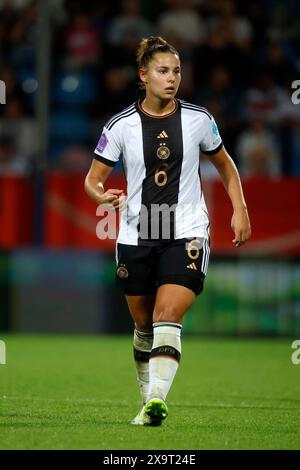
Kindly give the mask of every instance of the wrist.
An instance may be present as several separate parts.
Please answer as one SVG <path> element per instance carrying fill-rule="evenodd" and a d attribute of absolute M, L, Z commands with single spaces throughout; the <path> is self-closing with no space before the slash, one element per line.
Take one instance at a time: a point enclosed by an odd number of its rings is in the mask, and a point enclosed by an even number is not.
<path fill-rule="evenodd" d="M 233 208 L 234 212 L 247 212 L 247 207 L 246 203 L 242 203 L 244 204 L 234 205 Z"/>

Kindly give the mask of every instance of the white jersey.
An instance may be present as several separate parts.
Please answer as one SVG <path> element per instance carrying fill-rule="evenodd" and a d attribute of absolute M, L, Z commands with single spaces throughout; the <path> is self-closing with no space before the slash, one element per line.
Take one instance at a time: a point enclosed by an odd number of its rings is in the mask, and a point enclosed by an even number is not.
<path fill-rule="evenodd" d="M 161 117 L 152 116 L 143 111 L 138 101 L 115 116 L 106 123 L 95 151 L 95 159 L 110 166 L 114 166 L 118 160 L 122 157 L 127 184 L 127 209 L 122 211 L 118 242 L 131 245 L 150 245 L 159 244 L 164 239 L 177 239 L 198 237 L 207 239 L 209 235 L 209 219 L 201 185 L 200 166 L 200 150 L 207 154 L 215 154 L 222 148 L 222 141 L 215 121 L 206 109 L 180 100 L 176 100 L 176 108 L 172 113 Z"/>

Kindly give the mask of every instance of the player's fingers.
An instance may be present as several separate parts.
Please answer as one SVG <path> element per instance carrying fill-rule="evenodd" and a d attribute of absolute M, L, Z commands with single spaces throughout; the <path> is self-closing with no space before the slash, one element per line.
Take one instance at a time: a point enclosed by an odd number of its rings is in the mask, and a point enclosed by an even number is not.
<path fill-rule="evenodd" d="M 119 198 L 116 198 L 116 199 L 112 201 L 112 204 L 114 208 L 118 208 L 120 203 L 120 202 Z"/>
<path fill-rule="evenodd" d="M 126 203 L 126 197 L 123 192 L 122 194 L 113 201 L 112 204 L 114 208 L 121 209 L 125 207 Z"/>
<path fill-rule="evenodd" d="M 122 194 L 123 192 L 123 190 L 115 189 L 113 188 L 111 188 L 107 190 L 106 193 L 109 194 L 117 195 L 118 196 Z"/>
<path fill-rule="evenodd" d="M 251 230 L 250 228 L 246 228 L 248 229 L 238 231 L 235 235 L 235 237 L 232 241 L 235 246 L 238 247 L 244 245 L 251 236 Z"/>
<path fill-rule="evenodd" d="M 118 200 L 118 196 L 113 194 L 108 194 L 106 191 L 102 196 L 102 200 L 103 200 L 102 204 L 106 204 L 113 203 L 117 198 Z"/>
<path fill-rule="evenodd" d="M 237 248 L 241 246 L 245 243 L 245 241 L 239 240 L 234 243 L 235 247 L 237 247 Z"/>
<path fill-rule="evenodd" d="M 244 244 L 245 242 L 245 240 L 244 235 L 242 230 L 237 230 L 235 233 L 235 237 L 232 241 L 235 247 L 238 247 Z"/>

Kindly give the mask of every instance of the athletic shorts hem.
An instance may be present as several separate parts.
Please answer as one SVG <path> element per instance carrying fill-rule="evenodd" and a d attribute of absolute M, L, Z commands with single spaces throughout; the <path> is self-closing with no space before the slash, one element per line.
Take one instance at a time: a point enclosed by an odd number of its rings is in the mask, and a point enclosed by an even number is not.
<path fill-rule="evenodd" d="M 197 297 L 203 290 L 204 286 L 204 281 L 205 277 L 203 273 L 200 274 L 202 275 L 199 279 L 195 279 L 195 278 L 190 276 L 176 275 L 163 276 L 163 277 L 158 279 L 158 288 L 162 285 L 169 284 L 173 284 L 180 285 L 189 289 L 193 291 Z"/>
<path fill-rule="evenodd" d="M 132 288 L 120 287 L 123 291 L 125 295 L 134 296 L 135 296 L 154 295 L 157 291 L 157 287 L 156 287 L 151 290 L 149 288 L 141 289 L 142 288 L 136 289 Z"/>

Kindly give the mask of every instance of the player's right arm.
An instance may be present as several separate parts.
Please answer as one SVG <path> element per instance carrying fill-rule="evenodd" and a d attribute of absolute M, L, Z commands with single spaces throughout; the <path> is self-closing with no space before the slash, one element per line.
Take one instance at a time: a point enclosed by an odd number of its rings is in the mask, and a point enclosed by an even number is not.
<path fill-rule="evenodd" d="M 112 204 L 116 208 L 118 208 L 120 203 L 120 197 L 123 193 L 123 191 L 118 189 L 112 189 L 104 190 L 104 184 L 107 179 L 114 168 L 94 159 L 93 160 L 90 169 L 85 179 L 84 186 L 86 192 L 89 197 L 95 202 L 99 205 L 102 204 Z"/>

